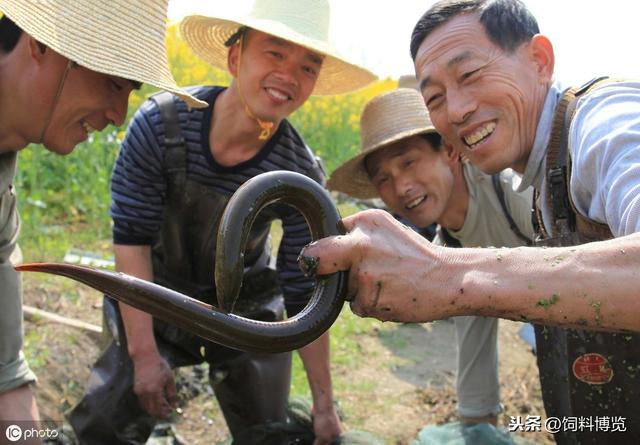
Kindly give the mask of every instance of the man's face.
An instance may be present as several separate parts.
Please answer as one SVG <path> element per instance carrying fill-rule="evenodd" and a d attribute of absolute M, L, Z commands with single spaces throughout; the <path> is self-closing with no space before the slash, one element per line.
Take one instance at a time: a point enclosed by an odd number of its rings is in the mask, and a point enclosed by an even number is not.
<path fill-rule="evenodd" d="M 393 212 L 402 216 L 418 227 L 425 227 L 437 221 L 446 210 L 453 190 L 454 178 L 446 151 L 443 146 L 438 152 L 432 148 L 431 144 L 420 136 L 412 136 L 375 152 L 366 158 L 366 169 L 380 197 Z"/>
<path fill-rule="evenodd" d="M 278 122 L 290 115 L 306 101 L 314 89 L 322 64 L 322 56 L 298 45 L 258 31 L 250 30 L 245 39 L 238 71 L 238 61 L 239 45 L 234 45 L 230 50 L 230 70 L 237 80 L 239 75 L 239 87 L 252 112 L 260 119 Z"/>
<path fill-rule="evenodd" d="M 48 77 L 42 84 L 42 126 L 53 106 L 53 114 L 44 136 L 43 144 L 50 150 L 59 154 L 67 154 L 73 151 L 74 147 L 87 139 L 90 132 L 103 130 L 108 124 L 122 125 L 127 113 L 129 93 L 135 88 L 133 83 L 124 79 L 92 71 L 76 65 L 69 70 L 58 102 L 54 105 L 54 98 L 63 72 L 68 62 L 68 59 L 52 52 Z"/>
<path fill-rule="evenodd" d="M 415 63 L 417 78 L 434 126 L 447 142 L 487 173 L 492 174 L 509 167 L 523 173 L 535 136 L 535 131 L 553 69 L 553 52 L 547 39 L 538 35 L 509 54 L 490 41 L 476 14 L 461 14 L 435 29 L 423 42 L 417 52 Z"/>

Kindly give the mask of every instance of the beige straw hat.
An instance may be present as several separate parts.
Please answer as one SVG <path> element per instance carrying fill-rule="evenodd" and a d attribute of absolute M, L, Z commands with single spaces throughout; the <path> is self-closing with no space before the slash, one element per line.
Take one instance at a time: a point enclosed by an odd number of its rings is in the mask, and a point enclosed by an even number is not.
<path fill-rule="evenodd" d="M 415 74 L 407 74 L 399 77 L 398 82 L 398 88 L 409 88 L 417 90 L 419 90 L 418 85 L 418 83 Z"/>
<path fill-rule="evenodd" d="M 251 11 L 248 15 L 234 17 L 230 16 L 222 18 L 196 15 L 186 17 L 181 24 L 181 33 L 188 44 L 199 57 L 216 67 L 227 70 L 227 61 L 228 47 L 224 44 L 240 27 L 245 26 L 283 39 L 302 46 L 325 56 L 313 94 L 318 95 L 336 95 L 354 91 L 363 87 L 374 81 L 377 77 L 365 69 L 345 61 L 329 43 L 329 22 L 330 8 L 327 0 L 256 0 Z"/>
<path fill-rule="evenodd" d="M 167 0 L 0 0 L 0 10 L 25 32 L 65 57 L 90 70 L 152 85 L 175 94 L 183 99 L 189 106 L 198 108 L 207 106 L 206 102 L 196 99 L 178 87 L 169 69 L 165 44 Z"/>
<path fill-rule="evenodd" d="M 365 167 L 365 157 L 396 142 L 418 134 L 436 133 L 421 95 L 414 89 L 400 88 L 393 91 L 382 94 L 372 99 L 365 107 L 360 120 L 361 146 L 360 153 L 336 169 L 326 185 L 330 190 L 342 192 L 360 199 L 369 199 L 378 197 L 377 191 L 371 182 Z"/>

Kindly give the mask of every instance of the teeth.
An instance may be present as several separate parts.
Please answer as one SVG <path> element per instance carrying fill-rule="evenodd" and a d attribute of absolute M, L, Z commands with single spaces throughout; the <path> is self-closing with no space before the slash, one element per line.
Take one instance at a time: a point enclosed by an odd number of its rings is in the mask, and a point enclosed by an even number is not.
<path fill-rule="evenodd" d="M 419 205 L 425 198 L 424 196 L 421 196 L 407 203 L 406 208 L 408 209 L 412 209 Z"/>
<path fill-rule="evenodd" d="M 82 121 L 82 124 L 85 130 L 88 134 L 94 131 L 96 131 L 96 129 L 94 128 L 85 121 Z"/>
<path fill-rule="evenodd" d="M 289 98 L 288 96 L 284 94 L 279 91 L 269 88 L 267 88 L 268 93 L 273 96 L 277 99 L 282 100 L 288 100 Z"/>
<path fill-rule="evenodd" d="M 472 146 L 476 144 L 484 139 L 491 134 L 492 134 L 496 127 L 496 122 L 491 122 L 480 128 L 470 135 L 464 137 L 464 141 L 468 146 Z"/>

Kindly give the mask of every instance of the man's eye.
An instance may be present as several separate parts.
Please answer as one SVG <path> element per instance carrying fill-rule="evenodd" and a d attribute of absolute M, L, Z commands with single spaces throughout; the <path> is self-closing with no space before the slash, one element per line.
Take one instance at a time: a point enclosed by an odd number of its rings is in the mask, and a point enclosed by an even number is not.
<path fill-rule="evenodd" d="M 317 71 L 313 68 L 309 66 L 304 66 L 303 69 L 304 72 L 311 75 L 315 77 L 317 75 Z"/>
<path fill-rule="evenodd" d="M 434 95 L 427 98 L 426 103 L 426 104 L 428 108 L 432 108 L 438 105 L 441 103 L 443 95 L 441 94 L 434 94 Z"/>
<path fill-rule="evenodd" d="M 412 159 L 408 159 L 404 162 L 404 166 L 406 167 L 410 167 L 414 162 L 414 160 Z"/>
<path fill-rule="evenodd" d="M 388 177 L 385 176 L 385 177 L 378 178 L 375 182 L 378 188 L 384 184 L 388 181 Z"/>
<path fill-rule="evenodd" d="M 477 69 L 475 70 L 471 70 L 473 71 L 466 72 L 462 75 L 462 79 L 465 80 L 469 79 L 471 77 L 475 74 L 479 72 L 480 70 L 481 69 Z"/>
<path fill-rule="evenodd" d="M 276 51 L 269 51 L 268 53 L 273 57 L 277 59 L 282 59 L 283 57 L 281 53 Z"/>

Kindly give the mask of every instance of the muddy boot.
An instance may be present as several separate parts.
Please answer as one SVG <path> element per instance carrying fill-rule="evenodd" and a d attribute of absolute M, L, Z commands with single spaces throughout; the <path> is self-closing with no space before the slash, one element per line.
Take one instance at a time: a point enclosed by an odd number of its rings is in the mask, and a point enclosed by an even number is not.
<path fill-rule="evenodd" d="M 256 424 L 278 421 L 285 421 L 287 417 L 286 412 L 291 376 L 291 353 L 279 354 L 246 354 L 217 368 L 212 367 L 210 379 L 218 401 L 232 436 L 236 437 L 240 432 Z M 242 443 L 235 441 L 233 445 L 254 445 L 254 442 L 243 439 Z M 221 381 L 216 383 L 215 375 L 220 375 L 220 371 L 227 376 Z"/>

